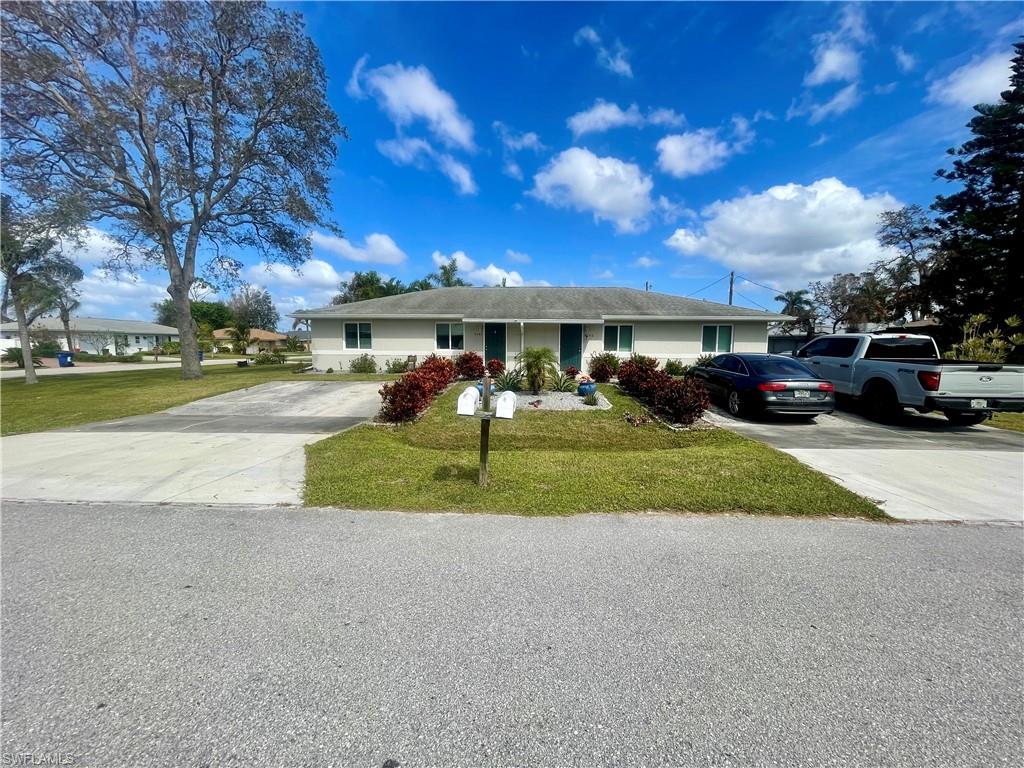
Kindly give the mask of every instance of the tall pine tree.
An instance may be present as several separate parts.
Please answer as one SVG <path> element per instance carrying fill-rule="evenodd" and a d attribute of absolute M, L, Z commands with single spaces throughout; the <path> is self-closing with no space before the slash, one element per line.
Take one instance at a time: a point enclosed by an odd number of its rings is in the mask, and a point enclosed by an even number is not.
<path fill-rule="evenodd" d="M 928 291 L 939 308 L 938 314 L 947 325 L 958 328 L 973 314 L 985 314 L 1001 325 L 1010 316 L 1024 314 L 1024 149 L 1024 42 L 1017 42 L 1012 63 L 1009 90 L 1002 92 L 1000 103 L 976 105 L 977 114 L 969 124 L 973 137 L 956 150 L 948 150 L 954 158 L 951 169 L 938 171 L 939 177 L 961 185 L 961 190 L 947 196 L 938 196 L 932 208 L 938 213 L 939 262 L 928 278 Z"/>

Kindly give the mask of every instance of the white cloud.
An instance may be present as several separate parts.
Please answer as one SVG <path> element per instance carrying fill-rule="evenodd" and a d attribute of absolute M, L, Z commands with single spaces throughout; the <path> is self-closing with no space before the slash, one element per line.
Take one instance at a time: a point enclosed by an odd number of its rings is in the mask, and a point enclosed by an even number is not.
<path fill-rule="evenodd" d="M 858 78 L 860 70 L 860 54 L 851 47 L 843 43 L 836 43 L 817 47 L 814 54 L 815 60 L 815 67 L 804 77 L 804 84 L 808 86 L 816 86 L 835 81 L 853 81 Z"/>
<path fill-rule="evenodd" d="M 367 54 L 359 58 L 355 64 L 349 79 L 346 85 L 346 92 L 350 97 L 360 99 L 365 98 L 365 94 L 362 89 L 359 81 L 366 63 L 370 56 Z"/>
<path fill-rule="evenodd" d="M 894 46 L 892 49 L 897 65 L 901 72 L 908 73 L 914 70 L 917 65 L 917 61 L 914 56 L 906 51 L 900 46 Z"/>
<path fill-rule="evenodd" d="M 398 165 L 411 165 L 425 171 L 432 163 L 454 183 L 459 194 L 472 195 L 477 193 L 478 189 L 469 167 L 457 160 L 450 154 L 437 152 L 425 139 L 402 137 L 388 140 L 378 140 L 376 144 L 378 151 Z"/>
<path fill-rule="evenodd" d="M 772 187 L 760 193 L 744 195 L 709 205 L 701 212 L 702 226 L 678 229 L 664 243 L 683 255 L 702 254 L 752 279 L 776 285 L 802 285 L 810 280 L 827 277 L 838 272 L 860 271 L 886 254 L 876 240 L 879 213 L 900 207 L 899 201 L 887 193 L 867 195 L 835 178 L 824 178 L 806 186 L 793 183 Z"/>
<path fill-rule="evenodd" d="M 288 321 L 284 318 L 289 314 L 299 310 L 317 308 L 327 305 L 338 292 L 340 282 L 350 280 L 355 273 L 351 271 L 338 272 L 329 262 L 314 258 L 308 260 L 297 270 L 286 265 L 262 262 L 248 267 L 242 272 L 245 279 L 270 291 L 275 305 L 282 317 L 281 327 L 287 327 Z"/>
<path fill-rule="evenodd" d="M 599 98 L 589 109 L 576 113 L 567 119 L 567 125 L 577 139 L 584 134 L 602 132 L 624 126 L 641 128 L 647 125 L 678 127 L 685 123 L 685 118 L 671 109 L 661 108 L 650 110 L 646 116 L 642 114 L 637 104 L 633 103 L 625 111 L 615 103 L 608 102 Z"/>
<path fill-rule="evenodd" d="M 610 280 L 614 278 L 614 273 L 610 269 L 606 269 L 602 271 L 594 274 L 594 278 L 598 280 Z"/>
<path fill-rule="evenodd" d="M 539 152 L 547 149 L 535 132 L 518 133 L 500 121 L 494 121 L 492 127 L 499 137 L 502 144 L 503 172 L 515 179 L 522 180 L 523 176 L 522 171 L 515 158 L 516 153 L 524 150 Z"/>
<path fill-rule="evenodd" d="M 830 138 L 828 134 L 822 133 L 815 141 L 810 144 L 810 147 L 818 147 L 823 145 L 828 142 Z"/>
<path fill-rule="evenodd" d="M 717 131 L 707 128 L 681 134 L 669 135 L 661 139 L 657 144 L 659 168 L 664 172 L 679 178 L 706 173 L 722 166 L 730 156 L 731 150 L 729 143 L 718 138 Z"/>
<path fill-rule="evenodd" d="M 600 36 L 593 27 L 585 26 L 578 30 L 574 36 L 575 45 L 589 44 L 595 51 L 598 64 L 609 71 L 627 78 L 632 78 L 633 74 L 628 58 L 629 50 L 623 46 L 620 41 L 616 40 L 612 50 L 605 46 Z"/>
<path fill-rule="evenodd" d="M 640 256 L 634 263 L 635 266 L 643 268 L 650 268 L 659 265 L 660 261 L 647 256 Z"/>
<path fill-rule="evenodd" d="M 811 125 L 815 125 L 828 117 L 839 116 L 852 109 L 861 101 L 861 95 L 857 83 L 852 83 L 838 91 L 829 101 L 818 104 L 812 104 L 809 109 L 810 116 L 808 121 Z"/>
<path fill-rule="evenodd" d="M 153 316 L 152 304 L 168 298 L 166 288 L 169 282 L 166 275 L 114 274 L 100 268 L 95 268 L 88 271 L 77 286 L 81 294 L 81 305 L 76 314 L 83 316 L 151 320 Z"/>
<path fill-rule="evenodd" d="M 1010 68 L 1011 58 L 1006 52 L 1000 51 L 984 57 L 975 57 L 968 63 L 958 68 L 945 77 L 931 83 L 928 93 L 928 101 L 958 107 L 971 107 L 980 103 L 994 103 L 999 101 L 1001 92 L 1009 89 Z"/>
<path fill-rule="evenodd" d="M 375 233 L 366 236 L 362 247 L 357 247 L 345 238 L 314 231 L 310 235 L 312 245 L 352 261 L 395 265 L 403 263 L 407 256 L 397 245 L 391 237 L 385 234 Z"/>
<path fill-rule="evenodd" d="M 491 263 L 486 267 L 470 271 L 467 275 L 471 282 L 486 286 L 500 285 L 504 282 L 507 287 L 520 287 L 524 285 L 525 281 L 519 272 L 505 270 Z"/>
<path fill-rule="evenodd" d="M 636 232 L 647 228 L 647 218 L 654 206 L 650 196 L 654 183 L 636 164 L 628 163 L 613 157 L 600 157 L 585 149 L 572 147 L 559 154 L 534 176 L 534 187 L 528 194 L 552 206 L 570 208 L 583 212 L 590 211 L 597 222 L 603 220 L 613 222 L 618 232 Z"/>
<path fill-rule="evenodd" d="M 461 114 L 453 97 L 437 85 L 430 71 L 423 66 L 406 67 L 400 63 L 388 64 L 374 69 L 364 70 L 366 57 L 362 57 L 356 64 L 346 90 L 351 95 L 364 98 L 367 92 L 375 97 L 380 107 L 398 127 L 408 126 L 419 120 L 423 121 L 432 135 L 447 146 L 470 151 L 475 150 L 473 123 Z"/>
<path fill-rule="evenodd" d="M 532 260 L 528 254 L 510 249 L 507 249 L 505 255 L 507 260 L 514 263 L 529 264 Z"/>
<path fill-rule="evenodd" d="M 449 255 L 444 254 L 436 249 L 432 254 L 431 258 L 435 266 L 439 267 L 450 263 L 453 258 L 459 270 L 465 272 L 473 270 L 477 267 L 475 263 L 463 250 L 456 251 Z"/>

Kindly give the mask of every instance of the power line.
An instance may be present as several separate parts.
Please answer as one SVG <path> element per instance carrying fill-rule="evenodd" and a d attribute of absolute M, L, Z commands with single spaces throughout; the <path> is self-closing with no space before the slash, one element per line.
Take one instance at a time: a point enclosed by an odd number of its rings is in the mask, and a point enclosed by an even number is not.
<path fill-rule="evenodd" d="M 693 296 L 706 290 L 710 288 L 724 280 L 730 276 L 726 274 L 709 284 L 698 290 L 686 295 L 685 297 Z"/>
<path fill-rule="evenodd" d="M 747 297 L 738 291 L 735 293 L 742 298 L 743 298 L 749 302 L 754 304 L 760 308 L 766 311 L 771 311 L 766 307 L 751 299 Z"/>
<path fill-rule="evenodd" d="M 778 291 L 778 289 L 769 287 L 756 282 L 742 275 L 738 275 L 741 279 L 754 285 L 770 291 Z"/>

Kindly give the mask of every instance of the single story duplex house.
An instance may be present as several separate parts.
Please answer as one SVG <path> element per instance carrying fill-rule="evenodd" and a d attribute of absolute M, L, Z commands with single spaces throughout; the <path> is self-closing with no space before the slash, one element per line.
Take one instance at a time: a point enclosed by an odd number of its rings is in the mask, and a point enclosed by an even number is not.
<path fill-rule="evenodd" d="M 179 339 L 178 328 L 144 321 L 88 317 L 71 317 L 69 323 L 74 350 L 98 353 L 130 354 L 150 351 L 156 347 Z M 62 349 L 66 349 L 67 343 L 63 324 L 59 317 L 39 317 L 29 325 L 29 331 L 34 336 L 46 336 L 58 342 Z M 12 321 L 0 324 L 0 349 L 20 346 L 17 323 Z"/>
<path fill-rule="evenodd" d="M 249 331 L 250 342 L 246 349 L 244 354 L 256 354 L 260 352 L 284 348 L 288 335 L 269 330 L 254 328 Z M 213 344 L 217 351 L 228 352 L 232 351 L 234 344 L 232 337 L 232 329 L 228 328 L 213 330 Z"/>
<path fill-rule="evenodd" d="M 690 364 L 701 355 L 728 352 L 767 352 L 768 323 L 792 319 L 785 315 L 630 288 L 580 287 L 453 287 L 428 290 L 296 312 L 293 317 L 310 321 L 313 364 L 316 368 L 346 369 L 353 358 L 370 353 L 381 367 L 386 360 L 416 356 L 418 361 L 432 354 L 454 358 L 468 349 L 479 353 L 487 361 L 497 358 L 509 366 L 525 347 L 548 347 L 554 351 L 562 368 L 573 366 L 584 371 L 591 354 L 608 350 L 624 358 L 634 353 L 652 356 L 663 362 L 674 358 Z"/>

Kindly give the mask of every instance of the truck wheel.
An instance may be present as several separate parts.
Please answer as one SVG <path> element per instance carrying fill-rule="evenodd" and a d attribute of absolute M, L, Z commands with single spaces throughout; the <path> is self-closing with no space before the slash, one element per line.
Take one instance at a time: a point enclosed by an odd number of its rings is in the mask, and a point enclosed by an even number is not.
<path fill-rule="evenodd" d="M 865 413 L 870 420 L 882 423 L 890 423 L 896 420 L 902 412 L 902 408 L 899 404 L 895 390 L 885 381 L 874 381 L 869 384 L 862 397 Z"/>
<path fill-rule="evenodd" d="M 945 418 L 953 425 L 958 426 L 972 426 L 980 424 L 989 418 L 989 414 L 985 413 L 957 412 L 955 411 L 944 411 Z"/>

